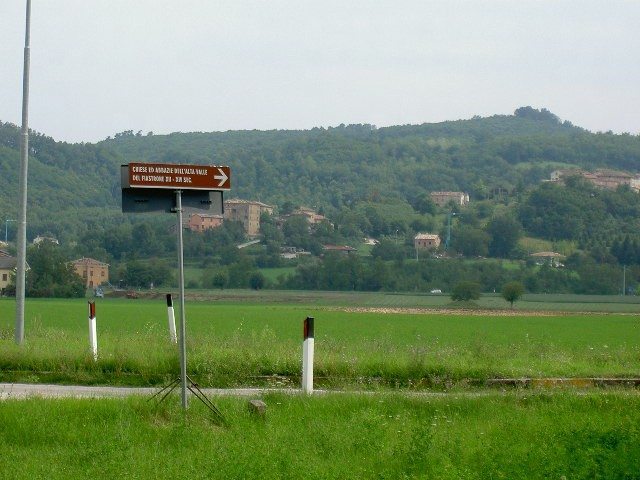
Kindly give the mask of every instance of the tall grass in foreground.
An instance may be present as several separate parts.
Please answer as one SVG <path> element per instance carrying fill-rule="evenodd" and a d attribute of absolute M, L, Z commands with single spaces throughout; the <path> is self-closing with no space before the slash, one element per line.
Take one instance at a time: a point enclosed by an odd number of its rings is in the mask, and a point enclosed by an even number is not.
<path fill-rule="evenodd" d="M 494 395 L 479 397 L 405 397 L 394 395 L 299 397 L 271 395 L 264 398 L 268 406 L 266 419 L 253 418 L 246 409 L 246 400 L 227 398 L 214 399 L 228 420 L 228 427 L 217 427 L 197 401 L 184 417 L 174 397 L 156 409 L 143 399 L 113 400 L 7 400 L 0 403 L 0 478 L 23 479 L 147 478 L 232 479 L 361 479 L 378 478 L 483 479 L 494 478 L 523 479 L 591 479 L 595 478 L 640 479 L 640 396 L 620 393 L 581 395 L 566 393 L 550 395 Z"/>
<path fill-rule="evenodd" d="M 200 302 L 188 306 L 187 341 L 189 373 L 203 386 L 267 385 L 274 382 L 297 385 L 301 367 L 302 318 L 310 314 L 316 316 L 316 353 L 315 370 L 317 386 L 391 386 L 427 388 L 467 384 L 497 377 L 606 376 L 640 376 L 640 324 L 637 317 L 626 315 L 494 316 L 488 315 L 419 315 L 345 312 L 310 307 L 238 305 L 222 305 Z M 164 302 L 103 301 L 98 307 L 99 360 L 94 362 L 88 350 L 86 303 L 82 301 L 30 301 L 25 344 L 19 348 L 13 342 L 12 323 L 0 317 L 0 380 L 145 385 L 161 384 L 178 375 L 177 347 L 169 343 Z"/>

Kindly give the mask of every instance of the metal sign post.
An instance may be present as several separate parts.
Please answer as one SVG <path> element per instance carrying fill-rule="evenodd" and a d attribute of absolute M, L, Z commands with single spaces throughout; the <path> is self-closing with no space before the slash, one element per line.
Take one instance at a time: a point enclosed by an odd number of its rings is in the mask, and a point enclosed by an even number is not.
<path fill-rule="evenodd" d="M 188 408 L 187 387 L 186 358 L 186 324 L 184 282 L 184 266 L 182 221 L 183 217 L 182 212 L 182 190 L 176 190 L 176 207 L 178 222 L 177 220 L 178 243 L 179 271 L 180 318 L 180 371 L 182 407 L 186 410 Z"/>
<path fill-rule="evenodd" d="M 225 419 L 220 412 L 189 377 L 187 373 L 185 293 L 184 282 L 183 224 L 183 210 L 207 212 L 222 215 L 224 211 L 222 193 L 231 189 L 231 172 L 229 166 L 189 165 L 146 163 L 133 163 L 121 166 L 122 212 L 135 213 L 166 212 L 177 213 L 177 232 L 179 275 L 180 315 L 180 334 L 179 343 L 180 377 L 174 380 L 154 395 L 161 402 L 180 384 L 183 410 L 188 408 L 188 390 L 201 400 L 223 423 Z"/>

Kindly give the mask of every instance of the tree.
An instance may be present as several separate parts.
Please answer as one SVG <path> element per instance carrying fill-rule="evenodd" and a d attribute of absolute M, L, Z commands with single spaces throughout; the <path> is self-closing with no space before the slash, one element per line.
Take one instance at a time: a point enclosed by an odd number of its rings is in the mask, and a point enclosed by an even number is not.
<path fill-rule="evenodd" d="M 254 290 L 258 290 L 264 287 L 265 282 L 265 278 L 263 274 L 259 271 L 254 271 L 256 272 L 252 273 L 249 279 L 249 283 L 250 287 Z"/>
<path fill-rule="evenodd" d="M 536 109 L 530 106 L 524 106 L 519 108 L 514 111 L 514 116 L 521 118 L 524 118 L 542 122 L 547 122 L 553 124 L 560 124 L 560 119 L 554 114 L 545 108 L 540 109 Z"/>
<path fill-rule="evenodd" d="M 289 218 L 284 222 L 282 230 L 286 244 L 290 246 L 294 246 L 300 248 L 308 249 L 310 241 L 310 226 L 305 217 L 296 215 Z"/>
<path fill-rule="evenodd" d="M 371 256 L 376 259 L 389 260 L 400 260 L 404 258 L 404 248 L 396 244 L 393 240 L 387 238 L 383 238 L 380 242 L 373 246 L 371 252 Z"/>
<path fill-rule="evenodd" d="M 295 206 L 291 201 L 287 200 L 281 205 L 279 209 L 279 213 L 282 215 L 287 215 L 291 213 L 295 208 Z"/>
<path fill-rule="evenodd" d="M 510 303 L 512 310 L 513 308 L 513 304 L 521 298 L 524 292 L 524 286 L 520 282 L 514 281 L 508 283 L 503 286 L 502 292 L 502 296 L 506 301 Z"/>
<path fill-rule="evenodd" d="M 488 247 L 488 252 L 491 257 L 507 258 L 515 248 L 522 233 L 520 224 L 511 216 L 505 215 L 492 218 L 485 229 L 491 238 Z"/>
<path fill-rule="evenodd" d="M 64 256 L 58 245 L 46 241 L 29 248 L 27 255 L 29 267 L 26 279 L 26 295 L 33 297 L 53 297 L 78 298 L 85 295 L 85 284 L 82 278 L 76 274 L 73 267 Z"/>
<path fill-rule="evenodd" d="M 203 288 L 215 288 L 224 289 L 228 285 L 229 279 L 228 271 L 224 268 L 220 269 L 208 269 L 203 272 L 201 281 Z"/>
<path fill-rule="evenodd" d="M 214 274 L 213 278 L 212 279 L 212 284 L 213 286 L 222 290 L 228 283 L 228 275 L 226 271 L 222 270 Z"/>
<path fill-rule="evenodd" d="M 150 288 L 152 284 L 157 287 L 171 283 L 173 280 L 173 274 L 166 261 L 154 259 L 149 261 L 132 260 L 127 262 L 120 273 L 126 285 L 137 288 Z"/>
<path fill-rule="evenodd" d="M 428 214 L 433 215 L 436 213 L 437 207 L 428 193 L 423 193 L 416 198 L 412 203 L 414 210 L 422 214 Z"/>
<path fill-rule="evenodd" d="M 463 225 L 454 231 L 452 238 L 452 246 L 454 250 L 466 256 L 486 256 L 488 252 L 489 235 L 487 233 L 480 229 L 465 225 Z"/>
<path fill-rule="evenodd" d="M 451 295 L 451 299 L 454 301 L 463 301 L 476 300 L 480 298 L 480 285 L 475 282 L 464 281 L 457 284 L 453 289 Z"/>
<path fill-rule="evenodd" d="M 131 238 L 132 242 L 131 246 L 140 256 L 144 257 L 155 256 L 164 252 L 161 244 L 158 240 L 154 228 L 148 223 L 141 223 L 135 225 L 132 230 Z"/>

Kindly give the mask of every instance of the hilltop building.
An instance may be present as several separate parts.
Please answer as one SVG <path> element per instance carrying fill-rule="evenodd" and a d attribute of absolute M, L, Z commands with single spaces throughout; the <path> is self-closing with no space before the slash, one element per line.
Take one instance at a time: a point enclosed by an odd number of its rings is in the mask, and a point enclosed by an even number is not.
<path fill-rule="evenodd" d="M 432 192 L 429 194 L 433 202 L 439 207 L 443 207 L 447 205 L 452 202 L 457 206 L 467 206 L 470 200 L 468 193 L 463 192 L 443 191 L 438 192 Z"/>
<path fill-rule="evenodd" d="M 315 225 L 327 220 L 325 216 L 314 211 L 313 209 L 305 207 L 300 207 L 296 209 L 290 214 L 283 217 L 302 216 L 307 220 L 310 225 Z"/>
<path fill-rule="evenodd" d="M 48 236 L 43 236 L 37 235 L 34 239 L 32 243 L 35 245 L 37 245 L 45 241 L 56 245 L 59 245 L 59 241 L 54 237 Z"/>
<path fill-rule="evenodd" d="M 615 189 L 623 185 L 627 185 L 636 192 L 640 192 L 640 175 L 634 175 L 624 172 L 607 169 L 597 169 L 593 172 L 584 171 L 576 168 L 574 169 L 561 169 L 551 172 L 550 178 L 549 182 L 564 184 L 565 179 L 569 177 L 576 176 L 580 177 L 588 181 L 597 187 L 607 189 Z"/>

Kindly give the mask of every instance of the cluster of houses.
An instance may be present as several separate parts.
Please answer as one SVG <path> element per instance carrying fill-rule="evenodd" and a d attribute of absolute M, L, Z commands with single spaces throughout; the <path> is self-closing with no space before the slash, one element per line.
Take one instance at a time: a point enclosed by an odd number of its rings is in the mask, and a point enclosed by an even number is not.
<path fill-rule="evenodd" d="M 226 219 L 241 222 L 248 237 L 252 238 L 260 235 L 260 218 L 263 213 L 273 215 L 274 207 L 258 201 L 235 199 L 224 201 L 224 215 L 213 215 L 194 212 L 189 214 L 185 223 L 184 227 L 195 232 L 202 232 L 220 227 Z M 446 207 L 452 204 L 463 207 L 469 204 L 469 194 L 465 192 L 451 191 L 430 192 L 430 197 L 435 204 L 440 207 Z M 310 208 L 300 207 L 290 213 L 278 216 L 275 222 L 281 226 L 288 219 L 294 217 L 301 217 L 306 219 L 310 226 L 328 221 L 326 217 Z M 441 244 L 440 235 L 429 233 L 418 233 L 414 239 L 415 250 L 437 250 Z M 322 247 L 325 252 L 336 252 L 348 254 L 358 251 L 351 246 L 326 245 Z M 308 253 L 285 247 L 282 254 L 284 258 L 295 258 Z"/>
<path fill-rule="evenodd" d="M 252 237 L 259 235 L 260 231 L 260 218 L 263 213 L 273 214 L 274 207 L 258 201 L 245 200 L 241 199 L 232 199 L 224 201 L 224 215 L 219 215 L 199 213 L 191 213 L 186 216 L 184 227 L 192 231 L 201 232 L 219 227 L 226 221 L 238 221 L 242 223 L 247 236 Z"/>
<path fill-rule="evenodd" d="M 260 216 L 265 213 L 272 215 L 275 209 L 273 206 L 257 201 L 238 199 L 233 199 L 224 201 L 224 215 L 215 215 L 199 213 L 190 213 L 186 219 L 184 227 L 195 232 L 202 232 L 219 227 L 226 221 L 237 221 L 243 224 L 245 232 L 248 237 L 257 237 L 260 233 Z M 316 212 L 312 209 L 305 207 L 300 207 L 288 214 L 279 216 L 276 220 L 280 225 L 290 218 L 296 216 L 305 218 L 310 225 L 315 225 L 327 220 L 325 216 Z"/>
<path fill-rule="evenodd" d="M 548 181 L 555 183 L 564 184 L 566 178 L 578 176 L 588 181 L 597 187 L 614 190 L 619 187 L 625 185 L 629 186 L 634 191 L 640 193 L 640 175 L 634 175 L 624 172 L 606 169 L 597 169 L 592 172 L 585 171 L 580 169 L 560 169 L 552 172 Z"/>
<path fill-rule="evenodd" d="M 234 198 L 224 201 L 224 215 L 218 215 L 193 212 L 186 216 L 184 227 L 195 232 L 202 232 L 220 227 L 226 221 L 239 221 L 243 226 L 248 237 L 257 237 L 260 233 L 260 218 L 263 213 L 273 214 L 275 207 L 258 201 Z M 457 206 L 466 206 L 469 202 L 469 194 L 464 192 L 442 191 L 440 192 L 431 192 L 430 197 L 437 206 L 444 207 L 452 203 Z M 325 216 L 308 207 L 300 207 L 288 214 L 279 216 L 276 220 L 279 225 L 291 217 L 298 216 L 305 218 L 311 226 L 328 220 Z"/>
<path fill-rule="evenodd" d="M 258 201 L 236 199 L 224 201 L 224 215 L 213 215 L 195 212 L 189 213 L 183 227 L 192 231 L 201 232 L 220 227 L 226 220 L 239 222 L 243 225 L 246 235 L 253 239 L 260 234 L 260 218 L 263 213 L 273 215 L 274 207 Z M 640 178 L 619 172 L 601 170 L 591 173 L 578 170 L 557 170 L 551 174 L 551 181 L 559 182 L 571 175 L 579 175 L 595 184 L 604 188 L 615 188 L 622 184 L 631 186 L 635 191 L 640 191 Z M 83 257 L 70 263 L 77 274 L 84 280 L 86 288 L 96 288 L 109 282 L 109 265 L 96 259 Z M 430 197 L 437 206 L 446 207 L 451 205 L 466 206 L 469 202 L 469 193 L 461 192 L 443 191 L 430 193 Z M 0 249 L 0 294 L 4 294 L 12 275 L 16 268 L 17 259 L 5 251 Z M 299 207 L 290 213 L 277 217 L 276 223 L 282 225 L 288 219 L 294 217 L 303 217 L 310 226 L 328 221 L 325 216 L 307 207 Z M 414 247 L 416 251 L 437 251 L 440 247 L 443 241 L 438 234 L 421 232 L 414 236 Z M 532 255 L 536 261 L 550 264 L 554 266 L 563 266 L 559 261 L 562 256 L 554 252 L 542 252 Z M 356 248 L 344 245 L 324 245 L 322 249 L 326 252 L 336 252 L 348 255 L 357 252 Z M 294 258 L 310 253 L 291 247 L 283 247 L 283 258 Z M 55 238 L 38 236 L 33 243 L 47 241 L 59 244 Z M 373 239 L 366 239 L 370 245 L 378 242 Z"/>

